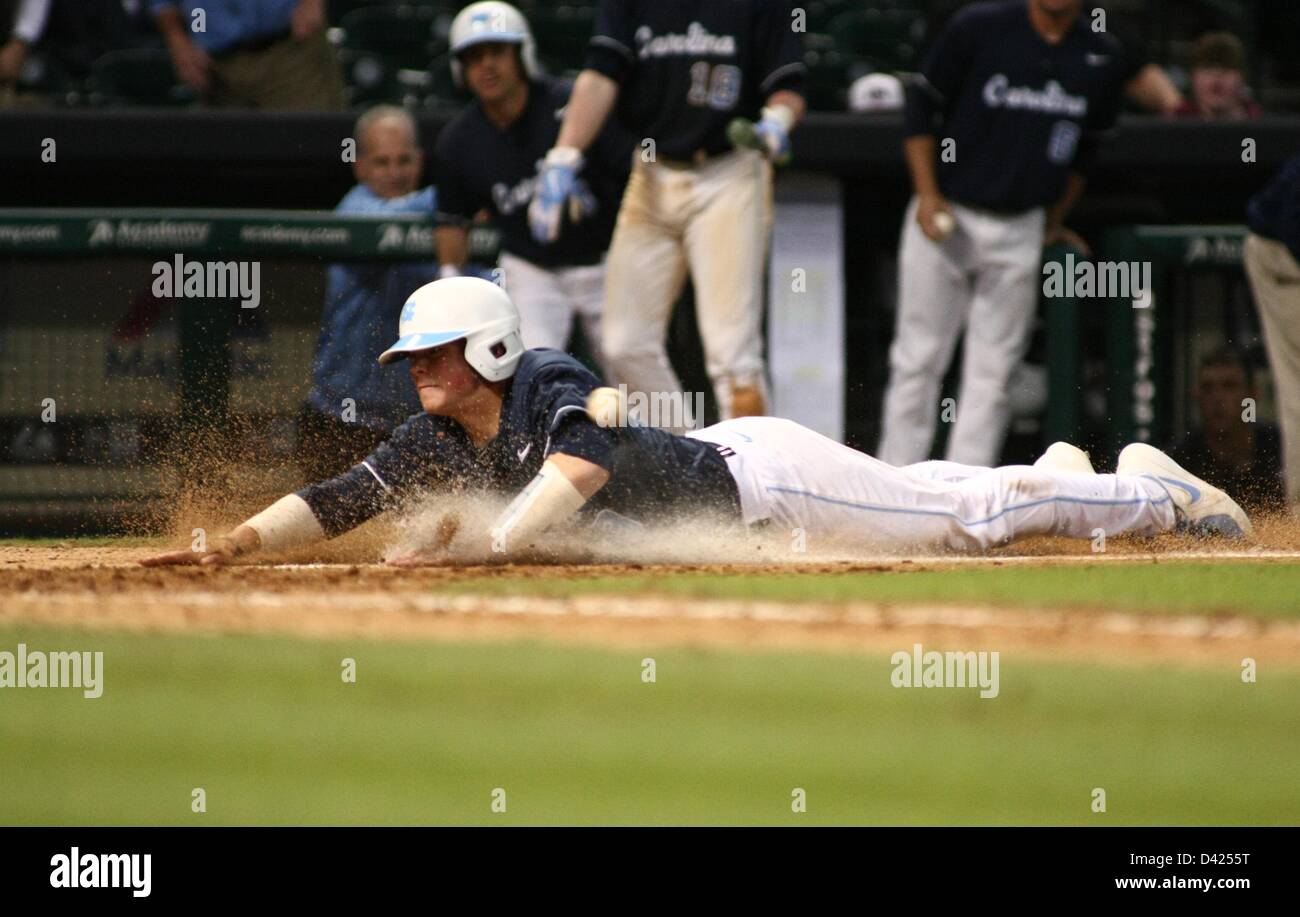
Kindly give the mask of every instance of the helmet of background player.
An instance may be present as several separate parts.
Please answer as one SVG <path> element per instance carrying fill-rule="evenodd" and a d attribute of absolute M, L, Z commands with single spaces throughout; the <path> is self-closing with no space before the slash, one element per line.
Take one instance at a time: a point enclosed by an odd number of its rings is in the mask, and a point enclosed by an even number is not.
<path fill-rule="evenodd" d="M 459 88 L 464 88 L 464 74 L 460 56 L 463 51 L 476 44 L 490 42 L 520 45 L 520 54 L 526 79 L 532 79 L 539 73 L 535 44 L 528 22 L 521 12 L 510 4 L 496 0 L 484 0 L 467 6 L 457 14 L 450 28 L 450 65 L 455 85 Z"/>
<path fill-rule="evenodd" d="M 513 375 L 524 350 L 519 330 L 520 322 L 518 311 L 505 291 L 492 282 L 474 277 L 456 277 L 438 280 L 420 287 L 410 295 L 402 311 L 399 324 L 399 339 L 377 359 L 383 365 L 406 357 L 410 352 L 428 349 L 459 340 L 465 339 L 465 359 L 482 377 L 491 382 L 501 381 Z"/>

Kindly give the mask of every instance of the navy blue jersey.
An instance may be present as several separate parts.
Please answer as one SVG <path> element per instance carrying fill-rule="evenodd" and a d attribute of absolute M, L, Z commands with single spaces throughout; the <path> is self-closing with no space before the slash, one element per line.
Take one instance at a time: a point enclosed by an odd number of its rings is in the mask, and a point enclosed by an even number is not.
<path fill-rule="evenodd" d="M 480 211 L 488 208 L 501 232 L 501 249 L 544 268 L 599 264 L 607 250 L 630 167 L 634 141 L 614 122 L 605 127 L 587 154 L 588 164 L 581 176 L 597 200 L 597 211 L 575 224 L 567 222 L 556 243 L 543 246 L 532 237 L 526 215 L 536 187 L 538 165 L 555 143 L 572 85 L 554 79 L 531 80 L 528 101 L 518 120 L 503 130 L 490 120 L 476 100 L 441 131 L 435 149 L 435 178 L 438 189 L 439 220 L 466 224 Z"/>
<path fill-rule="evenodd" d="M 1125 83 L 1134 75 L 1136 63 L 1112 34 L 1093 31 L 1091 18 L 1083 15 L 1056 46 L 1045 41 L 1030 23 L 1027 0 L 980 3 L 961 9 L 930 46 L 917 79 L 908 91 L 907 128 L 909 136 L 931 134 L 941 140 L 937 174 L 941 193 L 955 201 L 1010 214 L 1052 204 L 1062 195 L 1069 170 L 1085 171 L 1098 135 L 1115 125 Z M 951 157 L 942 156 L 944 140 L 955 140 Z"/>
<path fill-rule="evenodd" d="M 1300 261 L 1300 156 L 1296 156 L 1287 162 L 1283 168 L 1264 190 L 1252 197 L 1248 205 L 1248 223 L 1252 232 L 1281 243 L 1287 247 L 1296 259 Z"/>
<path fill-rule="evenodd" d="M 778 90 L 802 91 L 805 74 L 801 34 L 794 31 L 793 4 L 787 0 L 602 0 L 585 66 L 621 83 L 617 115 L 635 137 L 654 139 L 658 156 L 686 161 L 699 150 L 714 156 L 730 149 L 725 126 L 735 117 L 756 118 L 769 95 Z"/>
<path fill-rule="evenodd" d="M 361 463 L 339 476 L 298 490 L 330 537 L 352 528 L 409 497 L 422 493 L 479 492 L 513 497 L 538 473 L 545 458 L 557 452 L 588 460 L 610 472 L 610 481 L 584 506 L 581 515 L 591 516 L 606 508 L 638 521 L 671 520 L 709 511 L 739 521 L 740 507 L 737 486 L 717 445 L 651 428 L 600 428 L 585 413 L 586 396 L 600 384 L 594 375 L 577 361 L 561 351 L 541 348 L 524 352 L 502 405 L 498 436 L 479 450 L 456 421 L 436 415 L 414 414 Z"/>

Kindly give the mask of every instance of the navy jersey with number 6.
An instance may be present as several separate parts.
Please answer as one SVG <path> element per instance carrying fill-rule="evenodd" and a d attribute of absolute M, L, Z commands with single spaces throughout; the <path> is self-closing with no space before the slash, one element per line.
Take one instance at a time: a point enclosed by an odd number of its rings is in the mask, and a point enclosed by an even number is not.
<path fill-rule="evenodd" d="M 503 401 L 498 435 L 481 449 L 476 448 L 463 428 L 453 420 L 432 414 L 414 414 L 364 461 L 342 475 L 298 490 L 330 537 L 343 533 L 407 498 L 424 493 L 483 492 L 512 498 L 538 473 L 545 458 L 558 452 L 590 461 L 611 473 L 608 483 L 584 506 L 581 516 L 592 517 L 604 508 L 640 522 L 675 519 L 708 512 L 736 522 L 741 518 L 737 486 L 718 447 L 706 441 L 677 436 L 658 428 L 628 427 L 612 429 L 598 427 L 585 413 L 586 397 L 600 382 L 580 363 L 562 351 L 540 348 L 524 352 Z"/>
<path fill-rule="evenodd" d="M 932 134 L 939 140 L 938 182 L 945 197 L 1007 214 L 1053 204 L 1063 194 L 1068 170 L 1084 171 L 1098 135 L 1114 126 L 1124 85 L 1141 65 L 1109 32 L 1093 30 L 1094 17 L 1083 14 L 1058 44 L 1047 43 L 1031 24 L 1027 0 L 976 3 L 958 11 L 930 48 L 921 66 L 921 80 L 908 92 L 907 135 Z"/>
<path fill-rule="evenodd" d="M 795 31 L 793 4 L 787 0 L 602 0 L 586 65 L 621 84 L 618 112 L 621 121 L 636 137 L 654 139 L 658 156 L 684 161 L 700 150 L 712 156 L 730 150 L 725 127 L 735 116 L 756 119 L 767 98 L 776 90 L 802 91 L 805 74 L 800 33 Z"/>

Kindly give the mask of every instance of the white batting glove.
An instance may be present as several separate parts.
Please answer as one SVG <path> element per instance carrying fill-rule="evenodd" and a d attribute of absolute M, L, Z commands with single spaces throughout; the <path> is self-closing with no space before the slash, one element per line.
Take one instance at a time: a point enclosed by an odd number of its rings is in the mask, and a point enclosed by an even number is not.
<path fill-rule="evenodd" d="M 755 135 L 762 145 L 766 156 L 774 163 L 780 165 L 789 161 L 791 153 L 789 134 L 794 122 L 794 114 L 786 105 L 763 107 L 761 114 L 761 119 L 754 127 Z"/>
<path fill-rule="evenodd" d="M 574 194 L 578 183 L 577 174 L 584 166 L 584 157 L 578 149 L 570 147 L 555 147 L 549 151 L 538 174 L 537 188 L 529 208 L 529 221 L 532 234 L 539 243 L 548 244 L 555 242 L 559 236 L 564 208 Z"/>

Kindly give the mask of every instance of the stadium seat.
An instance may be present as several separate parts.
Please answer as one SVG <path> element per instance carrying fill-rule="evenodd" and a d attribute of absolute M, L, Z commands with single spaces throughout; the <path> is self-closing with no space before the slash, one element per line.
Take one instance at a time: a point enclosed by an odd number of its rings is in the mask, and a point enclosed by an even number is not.
<path fill-rule="evenodd" d="M 399 68 L 390 60 L 374 52 L 360 51 L 345 48 L 338 51 L 338 57 L 345 81 L 345 98 L 349 106 L 365 106 L 382 103 L 400 104 L 403 99 L 403 89 L 397 77 Z"/>
<path fill-rule="evenodd" d="M 403 5 L 391 7 L 380 6 L 358 9 L 344 16 L 339 24 L 342 31 L 342 47 L 349 50 L 381 54 L 400 68 L 426 70 L 433 59 L 447 49 L 445 39 L 437 34 L 440 21 L 439 11 L 433 8 Z"/>
<path fill-rule="evenodd" d="M 82 80 L 78 79 L 56 60 L 38 51 L 29 55 L 23 66 L 17 87 L 20 94 L 48 99 L 53 105 L 71 107 L 80 106 L 86 102 L 87 88 Z"/>
<path fill-rule="evenodd" d="M 191 88 L 179 83 L 169 56 L 165 51 L 149 49 L 110 51 L 93 64 L 89 81 L 91 105 L 127 105 L 165 107 L 189 105 L 195 101 L 196 95 Z"/>
<path fill-rule="evenodd" d="M 828 31 L 835 39 L 840 50 L 855 57 L 864 58 L 884 69 L 907 69 L 914 65 L 915 50 L 923 22 L 922 17 L 913 9 L 869 9 L 847 11 L 836 16 L 829 24 Z"/>

